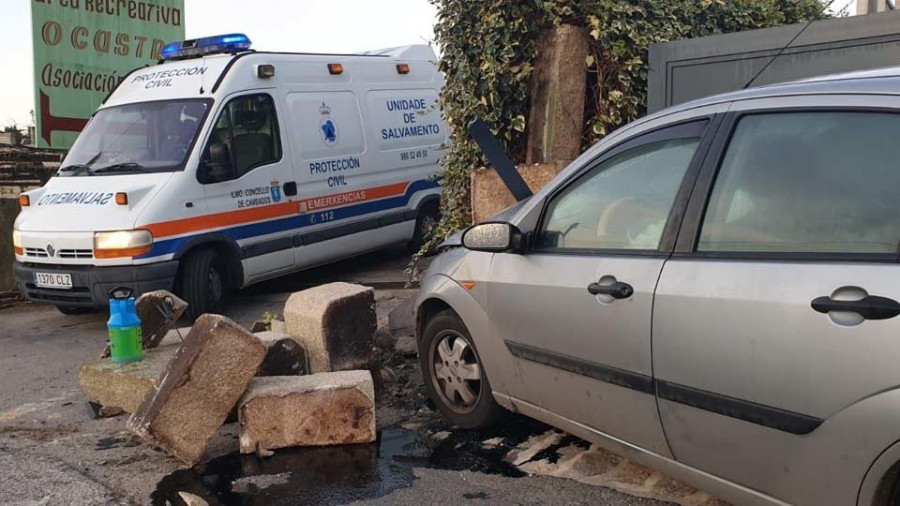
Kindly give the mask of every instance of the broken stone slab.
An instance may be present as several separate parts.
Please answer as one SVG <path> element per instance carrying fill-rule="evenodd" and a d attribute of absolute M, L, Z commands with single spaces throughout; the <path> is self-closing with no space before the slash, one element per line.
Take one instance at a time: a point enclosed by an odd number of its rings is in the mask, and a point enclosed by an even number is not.
<path fill-rule="evenodd" d="M 393 349 L 398 353 L 406 357 L 418 356 L 418 345 L 414 336 L 402 336 L 397 339 Z"/>
<path fill-rule="evenodd" d="M 289 335 L 285 333 L 269 331 L 254 333 L 268 350 L 257 376 L 281 376 L 304 375 L 309 374 L 306 352 L 302 345 Z"/>
<path fill-rule="evenodd" d="M 284 313 L 287 332 L 301 343 L 306 350 L 311 373 L 351 370 L 368 369 L 375 363 L 375 349 L 374 340 L 376 321 L 374 290 L 369 287 L 339 282 L 320 286 L 292 294 L 286 303 Z"/>
<path fill-rule="evenodd" d="M 208 445 L 257 372 L 266 355 L 266 348 L 256 336 L 224 316 L 206 314 L 198 318 L 184 342 L 166 368 L 155 387 L 128 421 L 127 427 L 142 439 L 163 449 L 193 467 L 201 460 Z"/>
<path fill-rule="evenodd" d="M 306 376 L 272 377 L 254 378 L 239 404 L 240 440 L 240 453 L 266 453 L 275 449 L 299 446 L 321 446 L 370 443 L 376 440 L 374 387 L 370 371 L 343 371 Z"/>
<path fill-rule="evenodd" d="M 415 333 L 415 308 L 416 296 L 413 295 L 402 302 L 389 313 L 388 318 L 388 326 L 391 333 L 396 335 L 411 334 Z"/>
<path fill-rule="evenodd" d="M 375 340 L 376 347 L 382 349 L 393 349 L 397 339 L 390 331 L 387 327 L 379 326 L 376 331 Z"/>
<path fill-rule="evenodd" d="M 181 339 L 177 336 L 177 331 L 173 330 L 161 341 L 160 347 L 145 351 L 143 360 L 126 364 L 116 364 L 107 358 L 80 365 L 78 369 L 79 384 L 88 401 L 105 408 L 104 412 L 111 413 L 118 407 L 128 413 L 135 412 L 149 392 L 155 387 L 160 376 L 181 345 Z M 183 329 L 181 335 L 187 335 L 187 329 Z"/>
<path fill-rule="evenodd" d="M 174 327 L 188 306 L 187 302 L 167 290 L 158 290 L 142 294 L 136 301 L 135 305 L 137 314 L 141 321 L 143 344 L 144 349 L 154 349 Z"/>

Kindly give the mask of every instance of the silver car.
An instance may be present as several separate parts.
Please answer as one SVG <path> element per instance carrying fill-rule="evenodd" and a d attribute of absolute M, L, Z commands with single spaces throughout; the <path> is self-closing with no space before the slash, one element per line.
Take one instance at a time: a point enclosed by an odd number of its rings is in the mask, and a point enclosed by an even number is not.
<path fill-rule="evenodd" d="M 417 307 L 420 357 L 430 396 L 445 417 L 460 427 L 480 427 L 495 421 L 503 408 L 549 423 L 737 504 L 900 505 L 900 254 L 900 67 L 753 89 L 696 101 L 657 113 L 619 130 L 590 149 L 536 195 L 449 242 L 424 277 Z"/>

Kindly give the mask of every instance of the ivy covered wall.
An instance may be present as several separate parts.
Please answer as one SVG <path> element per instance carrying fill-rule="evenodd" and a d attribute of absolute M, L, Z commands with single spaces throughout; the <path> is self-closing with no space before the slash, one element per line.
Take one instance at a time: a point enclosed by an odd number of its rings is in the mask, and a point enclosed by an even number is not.
<path fill-rule="evenodd" d="M 586 27 L 590 33 L 590 54 L 587 59 L 588 81 L 582 144 L 585 149 L 613 130 L 643 115 L 646 108 L 649 45 L 653 43 L 795 23 L 827 17 L 824 5 L 817 0 L 430 0 L 438 9 L 438 22 L 434 32 L 442 53 L 440 68 L 446 75 L 447 83 L 440 99 L 444 114 L 451 127 L 451 145 L 442 158 L 443 180 L 442 221 L 435 235 L 438 240 L 470 224 L 469 172 L 486 164 L 477 146 L 466 138 L 466 126 L 476 118 L 482 118 L 490 125 L 516 163 L 524 163 L 530 79 L 540 31 L 565 23 Z"/>

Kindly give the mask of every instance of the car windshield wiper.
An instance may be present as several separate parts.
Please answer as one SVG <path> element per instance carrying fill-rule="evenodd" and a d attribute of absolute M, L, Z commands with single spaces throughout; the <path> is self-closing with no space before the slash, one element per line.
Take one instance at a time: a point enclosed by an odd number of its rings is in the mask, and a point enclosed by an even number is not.
<path fill-rule="evenodd" d="M 94 174 L 120 172 L 150 172 L 149 169 L 135 162 L 129 162 L 125 163 L 119 163 L 92 170 Z"/>
<path fill-rule="evenodd" d="M 82 174 L 86 174 L 89 176 L 93 175 L 94 173 L 90 166 L 86 164 L 74 164 L 69 166 L 61 167 L 59 170 L 60 173 L 65 172 L 74 172 L 73 176 L 77 176 Z"/>

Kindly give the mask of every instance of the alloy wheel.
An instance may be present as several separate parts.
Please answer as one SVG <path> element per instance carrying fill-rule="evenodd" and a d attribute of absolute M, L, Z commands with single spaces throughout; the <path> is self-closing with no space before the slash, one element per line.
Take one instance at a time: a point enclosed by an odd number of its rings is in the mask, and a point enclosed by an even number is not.
<path fill-rule="evenodd" d="M 447 406 L 457 413 L 464 414 L 474 410 L 482 394 L 481 368 L 474 350 L 466 338 L 457 331 L 448 329 L 440 332 L 433 341 L 431 353 L 431 379 L 437 392 Z"/>

